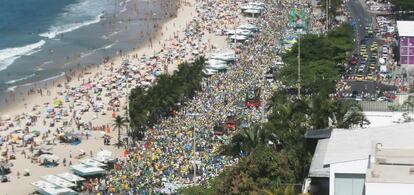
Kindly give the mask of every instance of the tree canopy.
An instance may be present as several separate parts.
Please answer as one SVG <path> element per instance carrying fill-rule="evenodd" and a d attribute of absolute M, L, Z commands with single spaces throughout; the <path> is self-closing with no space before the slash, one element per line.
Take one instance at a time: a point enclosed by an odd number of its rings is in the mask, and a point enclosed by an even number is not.
<path fill-rule="evenodd" d="M 303 87 L 311 89 L 321 87 L 323 83 L 330 83 L 332 87 L 337 79 L 339 79 L 343 70 L 342 64 L 348 56 L 349 57 L 354 47 L 354 43 L 353 38 L 354 34 L 351 25 L 344 25 L 329 32 L 327 36 L 306 35 L 300 39 L 301 51 L 301 83 Z M 283 83 L 290 85 L 295 85 L 298 80 L 298 45 L 296 42 L 291 51 L 287 52 L 283 57 L 286 65 L 281 69 L 280 76 Z"/>
<path fill-rule="evenodd" d="M 391 1 L 395 6 L 397 9 L 397 10 L 414 11 L 414 1 L 410 0 L 391 0 Z"/>
<path fill-rule="evenodd" d="M 202 69 L 204 65 L 204 60 L 202 58 L 191 64 L 185 63 L 179 65 L 177 71 L 172 75 L 163 74 L 157 79 L 157 83 L 147 89 L 139 87 L 132 90 L 129 99 L 129 103 L 131 124 L 132 132 L 131 130 L 132 137 L 139 138 L 143 136 L 143 132 L 146 128 L 151 126 L 160 120 L 162 116 L 170 115 L 173 107 L 178 105 L 188 99 L 193 97 L 200 88 L 200 84 L 202 79 Z"/>

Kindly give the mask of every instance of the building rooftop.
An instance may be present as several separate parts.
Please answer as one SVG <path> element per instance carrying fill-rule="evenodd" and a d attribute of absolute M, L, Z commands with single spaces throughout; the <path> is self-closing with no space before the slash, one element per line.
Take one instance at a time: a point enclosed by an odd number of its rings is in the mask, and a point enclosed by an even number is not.
<path fill-rule="evenodd" d="M 324 167 L 323 162 L 324 161 L 327 148 L 329 141 L 329 139 L 323 139 L 319 140 L 315 150 L 315 152 L 312 158 L 312 160 L 309 171 L 309 177 L 329 177 L 329 167 Z"/>
<path fill-rule="evenodd" d="M 381 148 L 376 150 L 375 161 L 370 166 L 367 171 L 366 178 L 366 183 L 399 183 L 414 184 L 414 149 L 385 149 Z"/>
<path fill-rule="evenodd" d="M 396 124 L 387 126 L 373 127 L 362 129 L 356 129 L 352 130 L 344 129 L 334 129 L 329 140 L 323 164 L 328 165 L 334 163 L 344 162 L 348 161 L 368 159 L 368 157 L 371 153 L 373 143 L 382 143 L 383 146 L 389 148 L 399 148 L 403 149 L 414 148 L 414 123 L 403 123 L 401 124 Z M 314 155 L 318 155 L 316 151 Z"/>
<path fill-rule="evenodd" d="M 399 36 L 403 36 L 414 37 L 414 21 L 397 21 L 397 25 Z"/>

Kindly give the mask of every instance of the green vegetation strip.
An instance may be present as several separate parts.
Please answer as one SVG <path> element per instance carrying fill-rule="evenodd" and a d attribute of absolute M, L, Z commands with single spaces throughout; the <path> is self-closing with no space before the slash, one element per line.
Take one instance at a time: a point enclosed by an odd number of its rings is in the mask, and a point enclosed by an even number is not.
<path fill-rule="evenodd" d="M 198 59 L 197 61 L 191 64 L 185 63 L 179 65 L 178 70 L 172 75 L 163 74 L 157 79 L 157 83 L 146 90 L 146 89 L 139 87 L 132 90 L 129 99 L 130 115 L 132 131 L 132 136 L 137 137 L 142 136 L 146 128 L 151 126 L 160 120 L 162 116 L 166 116 L 170 114 L 170 109 L 177 104 L 182 103 L 186 100 L 193 97 L 200 88 L 200 84 L 202 79 L 202 71 L 204 64 L 204 59 Z"/>

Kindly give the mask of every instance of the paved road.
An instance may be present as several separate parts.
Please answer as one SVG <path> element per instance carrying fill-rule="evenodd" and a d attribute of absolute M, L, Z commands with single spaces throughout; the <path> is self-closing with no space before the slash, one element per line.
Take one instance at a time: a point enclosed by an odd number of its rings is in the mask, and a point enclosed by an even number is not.
<path fill-rule="evenodd" d="M 365 29 L 366 26 L 374 26 L 373 15 L 366 10 L 362 4 L 360 0 L 350 0 L 347 4 L 349 10 L 353 18 L 354 26 L 356 33 L 356 44 L 355 53 L 360 53 L 360 41 L 365 39 L 365 36 L 369 34 L 367 32 Z M 378 90 L 393 90 L 394 88 L 393 86 L 378 84 L 372 81 L 348 81 L 351 86 L 353 94 L 359 95 L 362 92 L 373 94 Z M 374 41 L 378 43 L 378 50 L 381 50 L 383 42 L 382 40 L 378 39 L 378 37 L 369 38 L 366 42 L 366 46 L 368 53 L 368 57 L 363 75 L 365 76 L 368 74 L 376 75 L 375 71 L 370 71 L 368 70 L 371 63 L 371 59 L 372 53 L 369 48 Z M 357 72 L 360 63 L 352 68 L 349 73 L 354 76 L 358 73 Z"/>
<path fill-rule="evenodd" d="M 350 0 L 347 4 L 348 7 L 350 11 L 354 21 L 356 25 L 356 40 L 362 40 L 366 34 L 364 29 L 367 24 L 371 24 L 372 22 L 372 16 L 364 9 L 359 0 Z M 357 46 L 359 46 L 359 41 L 357 41 Z M 360 51 L 358 50 L 357 50 L 358 52 Z"/>

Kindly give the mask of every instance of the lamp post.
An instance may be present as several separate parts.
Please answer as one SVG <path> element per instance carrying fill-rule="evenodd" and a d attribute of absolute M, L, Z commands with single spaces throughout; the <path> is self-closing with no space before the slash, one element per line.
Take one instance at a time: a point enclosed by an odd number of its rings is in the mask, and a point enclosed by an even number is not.
<path fill-rule="evenodd" d="M 196 167 L 197 169 L 196 164 L 196 128 L 197 127 L 193 126 L 193 170 L 194 168 L 193 177 L 193 181 L 195 185 L 196 183 Z M 198 113 L 190 113 L 186 115 L 189 116 L 193 116 L 193 118 L 196 122 L 197 116 L 201 115 Z"/>
<path fill-rule="evenodd" d="M 300 46 L 301 48 L 300 43 L 300 36 L 302 35 L 299 35 L 298 38 L 298 97 L 300 100 L 301 96 L 301 61 L 300 61 L 301 59 Z"/>

